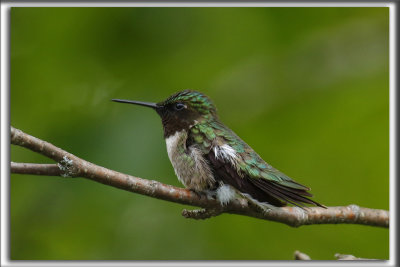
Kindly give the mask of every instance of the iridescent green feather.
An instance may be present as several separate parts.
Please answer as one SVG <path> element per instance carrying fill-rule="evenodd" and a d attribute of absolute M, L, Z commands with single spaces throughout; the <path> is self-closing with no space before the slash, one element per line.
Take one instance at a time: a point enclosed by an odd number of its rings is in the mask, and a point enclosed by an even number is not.
<path fill-rule="evenodd" d="M 308 188 L 293 181 L 293 180 L 283 173 L 274 168 L 263 160 L 258 154 L 239 137 L 231 130 L 217 120 L 207 123 L 211 127 L 212 127 L 216 135 L 223 138 L 226 142 L 228 144 L 243 157 L 243 162 L 239 165 L 239 169 L 245 174 L 255 179 L 265 179 L 277 182 L 282 185 L 297 189 L 308 190 Z"/>

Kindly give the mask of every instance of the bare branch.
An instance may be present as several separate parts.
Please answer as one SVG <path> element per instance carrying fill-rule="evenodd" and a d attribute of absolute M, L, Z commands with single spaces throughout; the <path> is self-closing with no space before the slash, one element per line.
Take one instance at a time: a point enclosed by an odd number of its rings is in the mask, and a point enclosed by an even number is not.
<path fill-rule="evenodd" d="M 293 227 L 298 227 L 302 225 L 319 224 L 337 224 L 342 223 L 367 225 L 389 228 L 389 212 L 385 210 L 373 209 L 365 208 L 354 205 L 335 207 L 329 207 L 327 210 L 319 207 L 309 207 L 304 210 L 297 207 L 285 207 L 273 209 L 268 212 L 262 212 L 256 207 L 245 199 L 236 199 L 223 207 L 214 199 L 206 195 L 195 194 L 189 190 L 168 185 L 152 180 L 148 180 L 113 171 L 86 161 L 51 144 L 29 135 L 17 129 L 11 127 L 11 144 L 18 145 L 24 147 L 41 154 L 58 162 L 58 165 L 46 164 L 37 164 L 11 163 L 11 173 L 33 174 L 47 175 L 52 176 L 58 173 L 55 166 L 59 168 L 59 175 L 65 177 L 83 177 L 101 183 L 128 191 L 172 202 L 200 207 L 206 209 L 199 211 L 184 211 L 183 215 L 188 218 L 195 218 L 197 219 L 215 216 L 221 213 L 227 213 L 244 215 L 261 219 L 269 220 L 283 223 Z"/>

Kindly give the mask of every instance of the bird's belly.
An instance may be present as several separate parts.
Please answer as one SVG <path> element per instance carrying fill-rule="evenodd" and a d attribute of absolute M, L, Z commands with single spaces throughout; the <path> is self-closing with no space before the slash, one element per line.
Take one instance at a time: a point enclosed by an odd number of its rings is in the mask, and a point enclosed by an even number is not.
<path fill-rule="evenodd" d="M 215 183 L 215 180 L 209 165 L 200 150 L 194 146 L 186 148 L 186 142 L 187 134 L 183 130 L 182 132 L 178 132 L 174 135 L 166 139 L 168 155 L 179 181 L 187 188 L 196 191 L 203 191 L 213 187 Z"/>

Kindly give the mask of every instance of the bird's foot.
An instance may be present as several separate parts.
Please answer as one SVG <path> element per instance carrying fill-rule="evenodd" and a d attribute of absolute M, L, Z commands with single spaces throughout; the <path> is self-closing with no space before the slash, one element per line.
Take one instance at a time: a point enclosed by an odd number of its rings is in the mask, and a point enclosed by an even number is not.
<path fill-rule="evenodd" d="M 210 198 L 215 199 L 215 195 L 212 194 L 212 191 L 198 191 L 191 189 L 188 190 L 190 191 L 195 194 L 195 195 L 201 199 L 201 198 L 205 198 L 210 199 Z"/>
<path fill-rule="evenodd" d="M 255 207 L 256 209 L 260 211 L 264 214 L 267 214 L 272 211 L 272 210 L 278 208 L 268 203 L 262 202 L 260 202 L 250 196 L 251 195 L 246 194 L 242 194 L 243 197 L 247 200 L 250 205 Z"/>

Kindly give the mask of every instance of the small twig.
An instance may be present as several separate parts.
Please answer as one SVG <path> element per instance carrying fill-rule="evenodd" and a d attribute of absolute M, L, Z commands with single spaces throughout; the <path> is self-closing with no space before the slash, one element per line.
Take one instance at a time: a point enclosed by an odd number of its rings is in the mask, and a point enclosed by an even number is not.
<path fill-rule="evenodd" d="M 45 164 L 25 163 L 21 163 L 11 162 L 11 173 L 24 174 L 44 175 L 49 176 L 60 176 L 62 175 L 62 171 L 60 169 L 57 164 Z"/>
<path fill-rule="evenodd" d="M 337 260 L 379 260 L 377 259 L 359 258 L 352 255 L 349 255 L 336 253 L 335 256 Z M 306 254 L 296 250 L 294 253 L 294 256 L 295 260 L 311 260 L 311 258 Z"/>
<path fill-rule="evenodd" d="M 367 225 L 389 228 L 389 212 L 384 210 L 365 208 L 353 205 L 338 207 L 330 207 L 326 209 L 318 207 L 310 207 L 305 210 L 297 207 L 285 207 L 273 209 L 267 212 L 260 212 L 257 208 L 250 204 L 244 199 L 237 199 L 222 208 L 216 199 L 193 193 L 189 190 L 168 185 L 155 181 L 144 179 L 113 171 L 86 161 L 51 144 L 29 135 L 15 128 L 11 127 L 11 142 L 12 144 L 21 146 L 41 154 L 57 162 L 57 165 L 30 164 L 23 166 L 24 163 L 11 163 L 11 172 L 14 173 L 49 175 L 50 176 L 57 174 L 56 166 L 58 167 L 60 176 L 69 177 L 82 177 L 111 186 L 132 192 L 172 202 L 200 207 L 207 210 L 203 212 L 185 212 L 188 218 L 202 217 L 192 214 L 204 214 L 201 216 L 215 216 L 219 214 L 211 211 L 217 210 L 221 213 L 228 213 L 237 214 L 284 223 L 293 227 L 298 227 L 302 225 L 321 224 L 337 224 L 342 223 Z"/>
<path fill-rule="evenodd" d="M 335 256 L 337 259 L 338 260 L 379 260 L 377 259 L 361 258 L 353 256 L 354 255 L 350 255 L 337 253 L 336 252 Z"/>
<path fill-rule="evenodd" d="M 295 260 L 311 260 L 311 258 L 306 254 L 296 250 L 294 253 L 294 256 Z"/>

